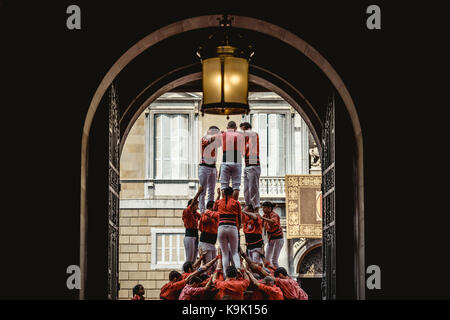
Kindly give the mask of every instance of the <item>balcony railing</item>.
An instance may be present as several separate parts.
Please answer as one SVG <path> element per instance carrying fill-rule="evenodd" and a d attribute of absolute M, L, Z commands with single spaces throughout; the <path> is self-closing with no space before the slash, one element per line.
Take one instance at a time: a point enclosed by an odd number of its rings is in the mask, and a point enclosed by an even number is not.
<path fill-rule="evenodd" d="M 282 198 L 285 197 L 285 180 L 284 176 L 265 176 L 260 178 L 260 186 L 259 184 L 260 197 L 278 197 Z M 241 191 L 240 196 L 243 197 L 244 180 L 242 178 L 241 185 Z"/>
<path fill-rule="evenodd" d="M 285 180 L 284 176 L 282 177 L 260 177 L 260 196 L 279 197 L 285 197 Z"/>

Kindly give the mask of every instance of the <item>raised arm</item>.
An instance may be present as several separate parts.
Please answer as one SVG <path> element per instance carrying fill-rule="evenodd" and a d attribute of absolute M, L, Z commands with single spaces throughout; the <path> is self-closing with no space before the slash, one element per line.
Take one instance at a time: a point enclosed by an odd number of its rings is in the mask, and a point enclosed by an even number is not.
<path fill-rule="evenodd" d="M 199 268 L 204 258 L 204 254 L 202 248 L 199 248 L 199 256 L 195 262 L 194 261 L 193 268 L 195 269 Z"/>
<path fill-rule="evenodd" d="M 256 267 L 258 266 L 248 257 L 246 253 L 241 250 L 239 250 L 241 256 L 246 262 L 249 268 L 250 267 L 252 270 L 255 266 Z"/>
<path fill-rule="evenodd" d="M 209 263 L 199 268 L 188 276 L 185 280 L 186 280 L 186 284 L 187 283 L 189 279 L 195 276 L 197 276 L 202 273 L 208 269 L 210 265 L 208 266 Z M 215 259 L 211 260 L 212 261 Z"/>
<path fill-rule="evenodd" d="M 220 199 L 221 195 L 221 191 L 220 186 L 217 190 L 217 196 L 216 201 Z"/>
<path fill-rule="evenodd" d="M 217 260 L 217 264 L 216 269 L 212 277 L 212 281 L 214 282 L 217 278 L 217 276 L 218 272 L 222 270 L 222 261 L 221 250 L 219 246 L 218 251 L 218 255 L 216 256 Z"/>
<path fill-rule="evenodd" d="M 265 270 L 250 259 L 246 254 L 242 252 L 241 254 L 244 259 L 251 270 L 260 274 L 263 276 L 270 276 L 270 273 Z M 265 261 L 264 256 L 264 251 L 261 252 L 261 256 L 263 259 L 263 261 Z"/>
<path fill-rule="evenodd" d="M 253 220 L 257 220 L 257 216 L 256 213 L 250 212 L 243 210 L 242 211 L 242 212 L 252 218 Z"/>
<path fill-rule="evenodd" d="M 250 280 L 247 273 L 249 272 L 245 265 L 246 264 L 241 264 L 243 265 L 242 272 L 243 278 L 246 280 Z"/>
<path fill-rule="evenodd" d="M 264 265 L 272 269 L 274 269 L 276 268 L 272 265 L 271 264 L 267 259 L 266 261 L 264 250 L 264 248 L 261 248 L 260 251 L 260 255 L 264 263 Z M 270 276 L 271 274 L 266 271 L 263 268 L 262 270 L 265 274 L 266 272 L 266 277 L 268 275 Z"/>
<path fill-rule="evenodd" d="M 200 185 L 198 190 L 196 194 L 193 199 L 192 203 L 195 203 L 198 199 L 199 195 L 201 194 L 203 190 L 203 186 Z"/>
<path fill-rule="evenodd" d="M 211 276 L 208 281 L 205 287 L 206 292 L 207 291 L 211 289 L 211 286 L 213 282 L 213 276 Z"/>
<path fill-rule="evenodd" d="M 270 219 L 263 216 L 261 216 L 261 219 L 266 221 L 269 222 L 273 223 L 275 221 L 272 219 Z"/>
<path fill-rule="evenodd" d="M 250 281 L 252 283 L 257 287 L 259 287 L 259 282 L 257 280 L 250 271 L 249 272 L 247 269 L 246 274 Z"/>
<path fill-rule="evenodd" d="M 205 270 L 209 269 L 218 259 L 218 256 L 217 256 L 211 260 L 206 264 L 202 267 L 205 268 Z"/>

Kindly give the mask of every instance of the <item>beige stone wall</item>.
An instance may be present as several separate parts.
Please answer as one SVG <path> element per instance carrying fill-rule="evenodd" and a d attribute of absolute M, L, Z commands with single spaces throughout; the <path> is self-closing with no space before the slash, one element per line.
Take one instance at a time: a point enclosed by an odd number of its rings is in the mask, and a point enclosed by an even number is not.
<path fill-rule="evenodd" d="M 151 270 L 151 258 L 152 241 L 151 228 L 156 227 L 179 228 L 184 226 L 181 218 L 182 210 L 158 210 L 154 209 L 138 210 L 128 210 L 122 209 L 120 212 L 120 228 L 119 251 L 119 280 L 120 284 L 119 299 L 130 299 L 132 296 L 132 288 L 137 284 L 142 284 L 146 291 L 146 299 L 159 299 L 160 288 L 168 281 L 168 275 L 171 269 L 161 269 Z"/>
<path fill-rule="evenodd" d="M 142 113 L 130 131 L 125 143 L 120 160 L 120 176 L 121 180 L 126 179 L 134 180 L 135 179 L 141 179 L 145 178 L 145 115 Z M 122 182 L 120 195 L 121 199 L 144 199 L 144 182 L 134 182 L 128 183 Z"/>
<path fill-rule="evenodd" d="M 126 210 L 122 209 L 120 213 L 119 265 L 119 281 L 120 285 L 119 298 L 123 300 L 131 299 L 132 295 L 132 288 L 137 284 L 142 284 L 146 291 L 145 298 L 158 300 L 161 287 L 168 282 L 168 278 L 169 272 L 173 269 L 151 269 L 151 257 L 152 242 L 151 227 L 179 228 L 183 228 L 182 215 L 182 210 L 159 210 L 155 209 L 139 210 Z M 241 229 L 241 243 L 245 244 L 245 238 Z M 180 267 L 177 271 L 182 272 Z M 245 250 L 245 246 L 241 249 Z"/>

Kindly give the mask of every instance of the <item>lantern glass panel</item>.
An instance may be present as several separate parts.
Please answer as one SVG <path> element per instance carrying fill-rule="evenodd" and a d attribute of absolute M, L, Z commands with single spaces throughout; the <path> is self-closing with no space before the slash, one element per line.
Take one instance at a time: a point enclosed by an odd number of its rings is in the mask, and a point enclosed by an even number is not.
<path fill-rule="evenodd" d="M 230 57 L 224 57 L 224 99 L 226 103 L 237 103 L 248 104 L 248 60 L 242 58 Z"/>
<path fill-rule="evenodd" d="M 221 68 L 220 57 L 203 60 L 202 64 L 203 74 L 202 80 L 203 88 L 203 103 L 206 104 L 221 103 Z"/>

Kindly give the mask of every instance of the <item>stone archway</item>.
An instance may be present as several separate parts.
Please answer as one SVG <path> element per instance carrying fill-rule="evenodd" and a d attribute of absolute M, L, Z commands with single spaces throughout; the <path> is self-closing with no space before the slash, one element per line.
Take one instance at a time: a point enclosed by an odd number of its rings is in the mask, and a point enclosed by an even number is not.
<path fill-rule="evenodd" d="M 365 293 L 364 228 L 364 187 L 363 164 L 363 144 L 362 133 L 358 116 L 354 103 L 344 83 L 332 66 L 321 54 L 301 38 L 285 29 L 265 21 L 253 18 L 233 15 L 235 27 L 254 31 L 271 36 L 291 46 L 309 58 L 329 79 L 341 97 L 349 114 L 351 120 L 356 143 L 356 206 L 356 232 L 355 237 L 357 244 L 355 251 L 357 292 L 358 299 L 364 299 Z M 109 70 L 102 80 L 91 101 L 85 120 L 82 134 L 81 153 L 80 210 L 80 261 L 81 281 L 80 298 L 83 299 L 85 294 L 85 283 L 87 248 L 86 238 L 87 234 L 87 178 L 88 174 L 87 167 L 87 153 L 90 130 L 96 112 L 102 98 L 106 91 L 122 69 L 142 52 L 159 42 L 172 36 L 188 31 L 217 26 L 217 19 L 221 15 L 210 15 L 191 18 L 176 22 L 155 31 L 142 39 L 123 54 Z"/>

